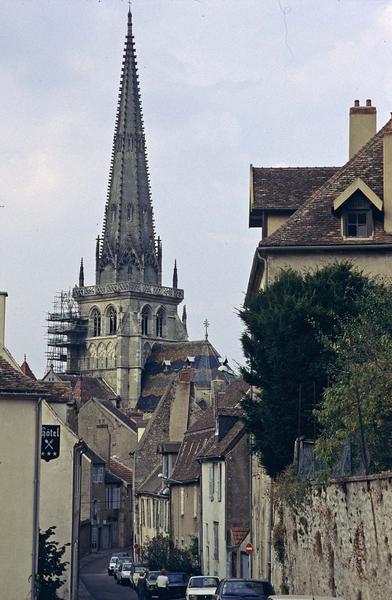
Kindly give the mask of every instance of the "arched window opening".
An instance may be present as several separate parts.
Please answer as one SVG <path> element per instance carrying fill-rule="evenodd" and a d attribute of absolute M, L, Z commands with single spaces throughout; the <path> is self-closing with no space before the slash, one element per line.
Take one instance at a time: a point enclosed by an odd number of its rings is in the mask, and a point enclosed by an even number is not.
<path fill-rule="evenodd" d="M 156 314 L 156 337 L 163 337 L 164 321 L 164 311 L 161 307 Z"/>
<path fill-rule="evenodd" d="M 128 221 L 132 221 L 133 219 L 133 208 L 131 204 L 128 204 L 127 207 L 127 219 Z"/>
<path fill-rule="evenodd" d="M 149 329 L 150 313 L 150 309 L 148 306 L 144 307 L 142 311 L 141 326 L 141 331 L 142 335 L 149 335 Z"/>
<path fill-rule="evenodd" d="M 101 335 L 101 315 L 98 309 L 95 309 L 92 314 L 92 333 L 93 337 L 97 337 Z"/>
<path fill-rule="evenodd" d="M 114 335 L 117 331 L 117 312 L 112 306 L 109 310 L 108 314 L 109 326 L 109 335 Z"/>

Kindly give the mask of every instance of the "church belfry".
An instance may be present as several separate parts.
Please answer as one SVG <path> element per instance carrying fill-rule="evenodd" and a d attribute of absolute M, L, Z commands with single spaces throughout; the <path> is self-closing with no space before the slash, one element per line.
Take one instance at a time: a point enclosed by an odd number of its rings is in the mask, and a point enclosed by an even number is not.
<path fill-rule="evenodd" d="M 95 285 L 85 285 L 85 274 L 82 265 L 79 274 L 79 285 L 74 287 L 72 294 L 77 314 L 78 338 L 73 334 L 74 322 L 66 323 L 61 344 L 53 334 L 48 346 L 59 345 L 58 352 L 67 362 L 67 371 L 102 377 L 121 398 L 124 407 L 135 407 L 140 395 L 142 370 L 155 342 L 175 342 L 187 340 L 186 324 L 178 316 L 177 309 L 184 297 L 184 292 L 178 286 L 176 269 L 172 287 L 162 286 L 162 243 L 155 233 L 137 66 L 136 54 L 132 29 L 132 17 L 129 11 L 116 118 L 108 187 L 102 234 L 97 238 L 95 252 L 96 262 Z M 55 322 L 61 317 L 53 312 L 49 320 Z"/>

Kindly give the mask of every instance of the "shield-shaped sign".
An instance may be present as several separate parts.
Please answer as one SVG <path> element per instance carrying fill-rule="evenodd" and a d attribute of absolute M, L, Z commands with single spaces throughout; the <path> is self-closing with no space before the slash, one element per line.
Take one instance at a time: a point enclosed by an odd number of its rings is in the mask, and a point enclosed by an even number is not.
<path fill-rule="evenodd" d="M 42 425 L 41 454 L 41 458 L 48 461 L 58 458 L 60 453 L 60 425 Z"/>

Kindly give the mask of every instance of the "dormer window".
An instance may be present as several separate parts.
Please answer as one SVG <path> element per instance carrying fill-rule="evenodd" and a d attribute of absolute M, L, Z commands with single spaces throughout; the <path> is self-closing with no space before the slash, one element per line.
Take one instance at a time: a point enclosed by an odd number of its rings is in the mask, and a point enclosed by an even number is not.
<path fill-rule="evenodd" d="M 373 216 L 370 202 L 360 190 L 357 190 L 347 201 L 344 206 L 342 214 L 343 220 L 343 226 L 344 236 L 347 238 L 370 238 L 373 233 Z"/>
<path fill-rule="evenodd" d="M 377 195 L 361 178 L 357 178 L 344 190 L 334 199 L 332 211 L 338 216 L 341 216 L 342 222 L 342 236 L 347 239 L 367 239 L 372 238 L 374 229 L 373 216 L 374 213 L 381 213 L 383 209 L 383 202 Z"/>

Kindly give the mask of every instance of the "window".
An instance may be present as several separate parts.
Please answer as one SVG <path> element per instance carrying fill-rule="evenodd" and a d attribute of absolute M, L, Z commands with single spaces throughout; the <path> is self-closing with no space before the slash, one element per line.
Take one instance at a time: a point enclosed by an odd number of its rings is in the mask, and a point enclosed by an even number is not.
<path fill-rule="evenodd" d="M 213 525 L 214 545 L 214 558 L 215 560 L 219 560 L 219 523 L 214 521 Z"/>
<path fill-rule="evenodd" d="M 221 462 L 216 466 L 218 467 L 217 478 L 217 486 L 218 502 L 221 502 L 222 498 L 222 464 Z"/>
<path fill-rule="evenodd" d="M 103 483 L 104 479 L 104 466 L 102 465 L 93 465 L 92 470 L 92 482 L 95 483 Z"/>
<path fill-rule="evenodd" d="M 365 238 L 370 237 L 373 231 L 371 215 L 371 211 L 350 211 L 345 214 L 345 237 L 356 238 L 354 237 Z"/>
<path fill-rule="evenodd" d="M 147 527 L 151 528 L 151 512 L 150 503 L 150 499 L 147 499 L 146 503 L 147 505 L 147 510 L 146 508 L 147 516 Z"/>
<path fill-rule="evenodd" d="M 93 337 L 97 337 L 101 335 L 101 315 L 98 309 L 95 309 L 92 314 L 92 331 Z"/>
<path fill-rule="evenodd" d="M 116 333 L 117 329 L 117 314 L 116 310 L 112 307 L 111 307 L 108 312 L 109 330 L 109 335 L 113 335 Z"/>
<path fill-rule="evenodd" d="M 214 463 L 210 463 L 209 468 L 209 490 L 210 500 L 213 501 L 214 499 L 214 493 L 215 483 L 214 479 L 215 475 Z"/>
<path fill-rule="evenodd" d="M 128 204 L 127 207 L 127 219 L 128 221 L 132 221 L 133 217 L 133 208 L 131 204 Z"/>
<path fill-rule="evenodd" d="M 183 516 L 184 516 L 185 497 L 185 491 L 183 487 L 181 487 L 180 490 L 180 515 Z"/>
<path fill-rule="evenodd" d="M 157 312 L 156 317 L 156 337 L 163 337 L 163 331 L 164 315 L 164 311 L 161 307 Z"/>
<path fill-rule="evenodd" d="M 106 508 L 109 509 L 120 509 L 120 487 L 118 486 L 107 486 L 106 489 Z"/>
<path fill-rule="evenodd" d="M 141 326 L 141 331 L 142 335 L 149 335 L 149 330 L 150 312 L 150 308 L 147 306 L 145 306 L 142 311 Z"/>
<path fill-rule="evenodd" d="M 141 522 L 142 526 L 145 526 L 145 514 L 144 499 L 142 499 L 140 500 L 141 514 Z"/>
<path fill-rule="evenodd" d="M 197 518 L 198 499 L 198 489 L 195 485 L 194 489 L 193 500 L 193 518 Z"/>

